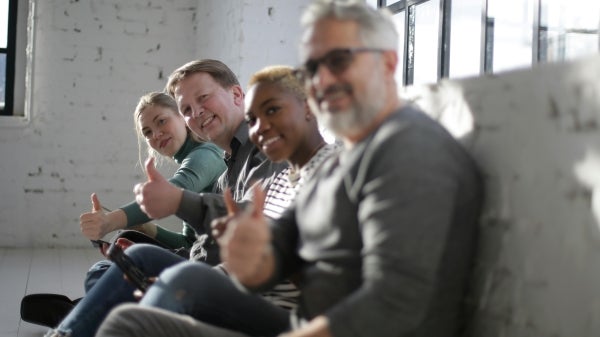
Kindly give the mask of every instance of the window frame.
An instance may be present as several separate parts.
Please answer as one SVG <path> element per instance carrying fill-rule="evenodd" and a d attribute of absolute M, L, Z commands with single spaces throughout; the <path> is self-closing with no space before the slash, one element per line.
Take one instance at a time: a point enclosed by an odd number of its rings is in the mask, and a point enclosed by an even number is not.
<path fill-rule="evenodd" d="M 402 0 L 388 6 L 385 0 L 379 0 L 379 6 L 387 8 L 394 16 L 401 12 L 405 15 L 404 26 L 404 44 L 403 52 L 405 56 L 402 66 L 403 68 L 402 85 L 412 85 L 414 81 L 414 39 L 416 30 L 415 21 L 417 6 L 432 0 Z M 437 80 L 448 76 L 449 72 L 450 39 L 451 9 L 451 0 L 439 0 L 440 11 L 438 35 L 438 53 L 437 57 L 438 63 Z"/>
<path fill-rule="evenodd" d="M 7 44 L 6 48 L 0 48 L 0 53 L 6 54 L 5 73 L 5 106 L 0 108 L 0 116 L 12 116 L 14 113 L 14 108 L 15 67 L 17 31 L 18 15 L 18 0 L 9 0 L 7 31 Z"/>
<path fill-rule="evenodd" d="M 33 73 L 34 63 L 33 57 L 35 41 L 35 19 L 36 4 L 37 0 L 10 0 L 18 2 L 16 21 L 16 26 L 14 77 L 12 82 L 13 88 L 12 90 L 13 94 L 12 111 L 6 110 L 6 114 L 0 114 L 0 128 L 9 127 L 23 127 L 29 125 L 31 120 L 32 110 Z"/>
<path fill-rule="evenodd" d="M 403 11 L 404 19 L 404 54 L 402 67 L 403 71 L 401 84 L 405 86 L 413 84 L 414 68 L 414 45 L 415 23 L 414 18 L 416 6 L 431 0 L 401 0 L 387 6 L 387 0 L 378 0 L 378 7 L 389 9 L 394 16 Z M 437 81 L 444 78 L 449 78 L 450 70 L 450 50 L 452 46 L 450 41 L 452 22 L 452 0 L 439 0 L 440 19 L 438 37 L 438 75 Z M 488 16 L 489 0 L 482 0 L 481 27 L 480 67 L 479 76 L 494 73 L 492 68 L 494 47 L 494 20 Z M 533 25 L 531 33 L 533 38 L 531 55 L 532 67 L 539 63 L 553 62 L 543 59 L 544 53 L 541 37 L 548 31 L 548 27 L 542 26 L 541 18 L 542 0 L 533 0 Z M 598 39 L 597 51 L 600 52 L 600 16 L 597 32 Z"/>

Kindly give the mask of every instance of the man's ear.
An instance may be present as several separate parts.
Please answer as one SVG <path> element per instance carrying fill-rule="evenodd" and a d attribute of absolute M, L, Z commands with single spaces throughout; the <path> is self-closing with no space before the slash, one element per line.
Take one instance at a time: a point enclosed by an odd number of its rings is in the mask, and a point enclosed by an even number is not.
<path fill-rule="evenodd" d="M 233 95 L 234 103 L 238 106 L 243 106 L 244 104 L 244 94 L 243 90 L 240 85 L 233 85 L 230 89 Z"/>
<path fill-rule="evenodd" d="M 393 78 L 394 77 L 398 63 L 398 55 L 396 51 L 392 50 L 388 50 L 384 51 L 382 56 L 383 56 L 384 65 L 386 69 L 386 73 L 391 74 Z"/>

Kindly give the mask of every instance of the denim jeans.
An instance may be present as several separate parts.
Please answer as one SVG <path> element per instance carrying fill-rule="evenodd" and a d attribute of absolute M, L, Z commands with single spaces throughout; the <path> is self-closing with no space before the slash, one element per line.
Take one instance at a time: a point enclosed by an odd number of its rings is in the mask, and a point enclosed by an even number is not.
<path fill-rule="evenodd" d="M 102 260 L 97 262 L 89 269 L 87 273 L 84 281 L 84 285 L 85 293 L 88 293 L 91 289 L 102 276 L 108 269 L 113 263 L 109 260 Z"/>
<path fill-rule="evenodd" d="M 189 315 L 205 323 L 254 336 L 275 336 L 290 329 L 289 311 L 274 305 L 259 295 L 240 291 L 228 276 L 204 263 L 192 262 L 185 262 L 166 269 L 160 276 L 159 280 L 151 287 L 141 301 L 139 305 L 156 307 L 183 314 Z"/>
<path fill-rule="evenodd" d="M 118 232 L 110 241 L 114 242 L 121 238 L 123 238 L 134 243 L 143 243 L 155 245 L 166 249 L 170 249 L 168 246 L 149 236 L 136 230 L 129 230 L 125 229 Z M 106 271 L 111 266 L 112 262 L 108 260 L 103 260 L 94 264 L 87 273 L 84 282 L 84 289 L 87 294 L 93 286 L 101 277 Z M 174 250 L 177 254 L 186 258 L 189 257 L 189 252 L 184 248 Z"/>
<path fill-rule="evenodd" d="M 135 287 L 125 279 L 121 270 L 116 265 L 111 264 L 84 297 L 63 320 L 56 329 L 58 332 L 67 333 L 77 337 L 93 337 L 100 325 L 111 309 L 122 303 L 135 301 L 133 294 Z M 165 269 L 178 263 L 185 261 L 185 259 L 163 248 L 146 244 L 135 244 L 124 251 L 147 276 L 157 276 Z"/>

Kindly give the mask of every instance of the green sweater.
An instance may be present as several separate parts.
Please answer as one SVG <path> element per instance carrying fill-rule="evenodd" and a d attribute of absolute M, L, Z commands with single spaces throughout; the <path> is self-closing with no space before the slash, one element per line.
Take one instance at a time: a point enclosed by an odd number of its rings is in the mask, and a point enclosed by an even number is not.
<path fill-rule="evenodd" d="M 215 145 L 211 143 L 197 143 L 189 135 L 183 145 L 173 158 L 180 166 L 169 181 L 176 186 L 194 192 L 212 192 L 213 186 L 217 181 L 220 175 L 225 171 L 226 167 L 223 157 L 223 151 Z M 171 231 L 157 225 L 157 240 L 174 249 L 183 247 L 190 248 L 196 238 L 194 229 L 188 224 L 184 222 L 182 232 L 180 233 Z M 152 220 L 142 211 L 137 203 L 134 201 L 121 207 L 127 217 L 127 227 L 140 225 Z"/>

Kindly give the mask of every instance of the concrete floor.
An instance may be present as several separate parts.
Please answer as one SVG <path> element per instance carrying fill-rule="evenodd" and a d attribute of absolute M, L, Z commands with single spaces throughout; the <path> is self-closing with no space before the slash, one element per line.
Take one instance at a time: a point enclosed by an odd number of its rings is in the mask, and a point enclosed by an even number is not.
<path fill-rule="evenodd" d="M 42 337 L 48 328 L 21 321 L 20 316 L 20 302 L 22 297 L 27 294 L 38 293 L 56 293 L 63 294 L 73 299 L 83 296 L 83 281 L 86 272 L 91 265 L 104 257 L 95 249 L 22 249 L 0 248 L 0 337 Z"/>

